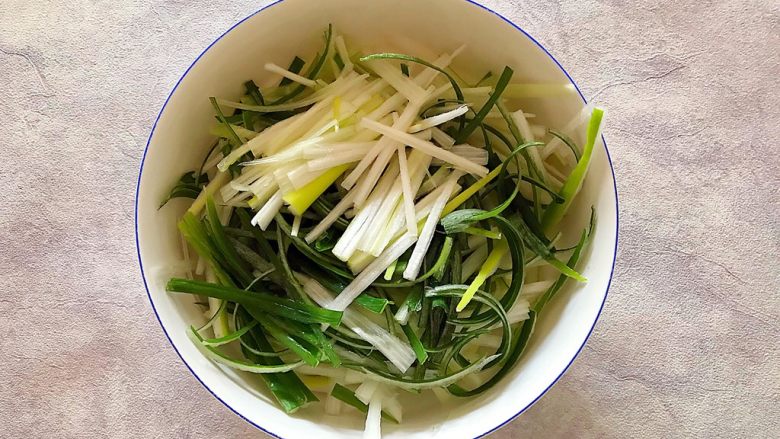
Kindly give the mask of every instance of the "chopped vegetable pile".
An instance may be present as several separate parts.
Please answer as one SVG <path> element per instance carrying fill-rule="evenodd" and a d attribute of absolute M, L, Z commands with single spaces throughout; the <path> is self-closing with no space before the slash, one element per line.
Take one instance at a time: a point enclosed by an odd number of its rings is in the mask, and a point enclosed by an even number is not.
<path fill-rule="evenodd" d="M 366 437 L 379 437 L 380 421 L 403 422 L 398 393 L 432 390 L 440 399 L 445 393 L 464 398 L 487 391 L 512 371 L 532 335 L 537 318 L 569 278 L 584 282 L 576 267 L 592 234 L 594 215 L 573 246 L 564 249 L 559 225 L 581 188 L 599 135 L 604 111 L 589 106 L 560 132 L 550 129 L 518 106 L 532 99 L 552 99 L 572 92 L 570 85 L 513 83 L 511 67 L 469 83 L 449 67 L 461 49 L 429 61 L 393 52 L 363 55 L 328 27 L 323 48 L 309 61 L 296 56 L 286 69 L 270 62 L 264 68 L 277 78 L 277 85 L 260 88 L 251 80 L 244 84 L 245 93 L 236 101 L 212 97 L 215 142 L 199 169 L 184 174 L 163 203 L 179 197 L 195 199 L 179 223 L 187 269 L 182 278 L 169 279 L 167 291 L 197 295 L 208 321 L 187 331 L 190 338 L 206 357 L 225 366 L 259 375 L 282 409 L 291 413 L 321 398 L 329 415 L 355 409 L 367 413 Z M 582 149 L 571 139 L 587 121 L 587 136 Z"/>

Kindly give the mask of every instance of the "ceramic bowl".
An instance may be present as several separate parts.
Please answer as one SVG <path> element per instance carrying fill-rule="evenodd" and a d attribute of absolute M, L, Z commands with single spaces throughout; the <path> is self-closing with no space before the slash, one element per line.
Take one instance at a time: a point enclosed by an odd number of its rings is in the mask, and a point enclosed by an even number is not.
<path fill-rule="evenodd" d="M 166 100 L 153 127 L 142 161 L 136 197 L 136 236 L 142 273 L 154 311 L 171 343 L 189 369 L 211 393 L 237 414 L 269 434 L 284 438 L 361 438 L 365 417 L 355 410 L 343 410 L 340 417 L 326 416 L 318 406 L 308 407 L 291 416 L 282 412 L 267 395 L 258 377 L 222 368 L 207 360 L 186 337 L 185 328 L 204 319 L 189 295 L 170 295 L 163 286 L 182 258 L 176 224 L 188 201 L 176 200 L 158 211 L 158 205 L 180 174 L 198 166 L 210 143 L 213 115 L 208 96 L 238 98 L 243 82 L 250 78 L 261 82 L 269 77 L 263 66 L 267 61 L 286 66 L 295 54 L 311 57 L 320 46 L 322 32 L 329 23 L 361 47 L 374 50 L 404 52 L 430 59 L 465 43 L 467 47 L 453 65 L 459 71 L 476 74 L 490 70 L 498 73 L 507 64 L 515 70 L 514 82 L 571 83 L 571 78 L 549 52 L 518 26 L 481 5 L 464 0 L 334 0 L 315 2 L 308 0 L 283 0 L 264 8 L 236 24 L 215 41 L 189 67 Z M 383 437 L 390 439 L 475 438 L 496 430 L 532 405 L 560 378 L 584 345 L 597 320 L 604 303 L 611 278 L 617 241 L 617 195 L 609 157 L 603 141 L 597 146 L 588 177 L 570 216 L 574 236 L 587 221 L 591 204 L 599 214 L 593 240 L 578 269 L 590 280 L 587 284 L 570 283 L 544 311 L 526 353 L 510 375 L 487 393 L 471 399 L 457 399 L 443 406 L 431 398 L 405 398 L 403 424 L 383 423 Z M 561 127 L 582 110 L 586 100 L 578 92 L 566 97 L 527 100 L 523 108 L 553 127 Z"/>

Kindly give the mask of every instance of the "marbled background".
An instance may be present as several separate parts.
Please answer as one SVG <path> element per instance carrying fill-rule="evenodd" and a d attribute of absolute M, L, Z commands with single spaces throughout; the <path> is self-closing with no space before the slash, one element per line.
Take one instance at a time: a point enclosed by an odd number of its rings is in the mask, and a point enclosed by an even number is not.
<path fill-rule="evenodd" d="M 620 197 L 621 233 L 617 269 L 607 305 L 593 336 L 569 372 L 542 400 L 494 437 L 635 437 L 776 437 L 780 434 L 779 251 L 780 99 L 780 4 L 776 1 L 520 1 L 484 3 L 524 27 L 552 52 L 580 84 L 586 96 L 611 110 L 605 133 L 614 159 Z M 204 1 L 0 0 L 0 336 L 0 438 L 91 437 L 227 438 L 264 436 L 213 398 L 184 367 L 162 333 L 147 300 L 137 266 L 133 232 L 133 199 L 139 162 L 149 130 L 164 99 L 185 68 L 216 36 L 266 2 Z"/>

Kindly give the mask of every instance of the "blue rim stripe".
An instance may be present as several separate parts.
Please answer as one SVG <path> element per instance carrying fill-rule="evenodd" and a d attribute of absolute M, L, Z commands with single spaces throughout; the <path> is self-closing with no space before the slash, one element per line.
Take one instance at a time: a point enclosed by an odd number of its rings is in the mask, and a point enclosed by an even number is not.
<path fill-rule="evenodd" d="M 156 309 L 146 279 L 141 258 L 138 231 L 138 201 L 140 189 L 141 178 L 146 157 L 150 143 L 160 118 L 170 99 L 188 73 L 203 56 L 207 52 L 218 42 L 230 32 L 241 24 L 270 7 L 283 2 L 285 0 L 276 0 L 241 20 L 228 29 L 204 49 L 181 76 L 167 97 L 158 114 L 153 125 L 142 156 L 136 187 L 134 218 L 135 237 L 138 261 L 141 275 L 150 303 L 162 330 L 174 350 L 188 369 L 201 385 L 219 401 L 242 419 L 264 432 L 276 438 L 283 439 L 278 435 L 251 421 L 223 400 L 211 389 L 204 383 L 186 361 L 176 347 L 164 326 Z M 618 193 L 612 160 L 605 140 L 602 135 L 602 141 L 604 145 L 612 175 L 615 200 L 616 240 L 613 255 L 613 263 L 609 279 L 602 303 L 591 327 L 579 348 L 570 361 L 557 377 L 551 382 L 549 386 L 524 408 L 503 422 L 475 438 L 476 439 L 486 436 L 505 426 L 533 405 L 555 385 L 569 368 L 582 350 L 593 331 L 604 307 L 613 278 L 617 254 L 619 235 L 619 212 Z M 473 0 L 463 0 L 492 14 L 510 25 L 523 34 L 545 53 L 559 68 L 574 86 L 583 101 L 587 106 L 587 101 L 576 83 L 569 74 L 551 53 L 533 37 L 520 27 L 500 14 Z"/>

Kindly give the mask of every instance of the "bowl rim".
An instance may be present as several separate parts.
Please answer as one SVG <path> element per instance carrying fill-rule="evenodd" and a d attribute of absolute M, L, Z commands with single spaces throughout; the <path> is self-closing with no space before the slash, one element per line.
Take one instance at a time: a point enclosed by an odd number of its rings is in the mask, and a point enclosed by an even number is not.
<path fill-rule="evenodd" d="M 148 150 L 159 120 L 169 101 L 178 88 L 181 82 L 200 59 L 219 41 L 229 33 L 249 19 L 271 7 L 284 2 L 284 0 L 274 0 L 234 24 L 208 45 L 193 61 L 180 77 L 168 95 L 156 117 L 146 143 L 139 167 L 134 204 L 134 230 L 137 256 L 140 272 L 152 309 L 163 332 L 176 353 L 187 368 L 200 384 L 220 402 L 243 420 L 256 428 L 273 437 L 283 439 L 281 436 L 250 420 L 237 410 L 228 404 L 214 391 L 205 384 L 184 358 L 175 345 L 162 322 L 153 301 L 146 277 L 141 256 L 138 228 L 138 203 L 141 179 Z M 609 278 L 602 302 L 592 324 L 580 346 L 558 376 L 538 395 L 528 404 L 506 420 L 475 437 L 474 439 L 482 438 L 494 432 L 508 424 L 531 407 L 555 385 L 568 370 L 579 355 L 590 337 L 600 317 L 607 299 L 614 275 L 619 239 L 619 203 L 617 185 L 614 168 L 606 141 L 602 134 L 602 139 L 610 169 L 615 197 L 615 241 Z M 516 30 L 520 32 L 546 54 L 556 65 L 572 84 L 586 106 L 589 103 L 573 78 L 551 53 L 531 35 L 511 20 L 475 0 L 461 0 L 486 11 L 510 25 Z"/>

